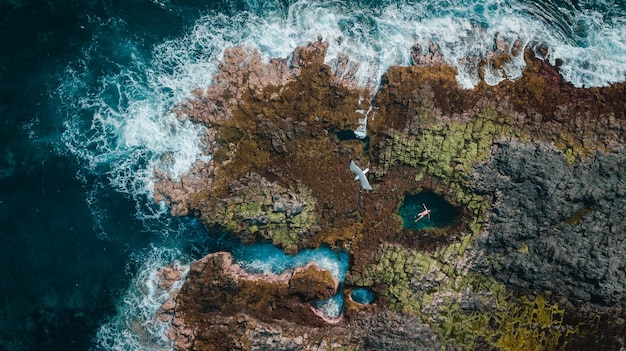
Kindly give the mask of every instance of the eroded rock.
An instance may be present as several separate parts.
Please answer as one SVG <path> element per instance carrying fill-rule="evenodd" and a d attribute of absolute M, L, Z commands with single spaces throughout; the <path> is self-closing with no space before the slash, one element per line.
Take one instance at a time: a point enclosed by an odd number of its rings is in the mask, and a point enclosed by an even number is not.
<path fill-rule="evenodd" d="M 213 86 L 180 109 L 180 115 L 211 127 L 215 131 L 208 139 L 214 159 L 179 180 L 165 180 L 158 193 L 178 212 L 200 216 L 207 225 L 224 227 L 247 242 L 268 238 L 291 253 L 323 243 L 347 249 L 352 256 L 347 284 L 372 287 L 378 297 L 375 306 L 349 308 L 343 319 L 331 325 L 316 316 L 306 301 L 328 296 L 336 287 L 323 272 L 310 267 L 292 275 L 258 277 L 243 272 L 223 253 L 195 262 L 176 300 L 173 335 L 181 334 L 179 349 L 320 349 L 338 347 L 389 349 L 477 348 L 494 349 L 519 345 L 557 349 L 582 332 L 577 321 L 568 318 L 584 304 L 620 306 L 624 303 L 623 237 L 624 151 L 626 140 L 626 93 L 623 82 L 606 88 L 578 89 L 565 82 L 554 67 L 525 53 L 527 68 L 519 79 L 492 86 L 481 82 L 473 91 L 459 88 L 453 68 L 439 63 L 435 48 L 413 53 L 419 66 L 389 68 L 373 101 L 371 92 L 343 83 L 324 62 L 326 45 L 320 41 L 296 50 L 291 61 L 275 60 L 263 65 L 254 52 L 242 48 L 229 51 Z M 411 232 L 403 228 L 395 210 L 405 194 L 427 189 L 438 193 L 460 209 L 461 219 L 449 229 Z M 362 192 L 348 168 L 350 158 L 369 168 L 374 192 Z M 368 121 L 369 145 L 357 140 L 340 140 L 339 132 L 354 129 L 372 103 Z M 493 63 L 519 51 L 500 40 L 495 45 Z M 348 71 L 356 69 L 347 61 L 330 63 Z M 610 329 L 609 336 L 616 346 L 620 329 Z M 620 319 L 618 311 L 606 318 Z"/>
<path fill-rule="evenodd" d="M 483 264 L 495 277 L 517 290 L 548 290 L 561 292 L 578 305 L 591 302 L 607 306 L 619 305 L 626 301 L 626 278 L 625 263 L 622 257 L 626 257 L 626 218 L 623 211 L 626 207 L 626 153 L 624 149 L 612 153 L 599 152 L 591 159 L 569 166 L 564 154 L 547 145 L 515 142 L 507 142 L 496 145 L 488 162 L 478 167 L 475 173 L 479 190 L 494 194 L 494 205 L 489 214 L 489 224 L 486 235 L 480 241 L 486 253 Z"/>
<path fill-rule="evenodd" d="M 321 270 L 314 265 L 310 264 L 293 272 L 288 272 L 277 276 L 248 274 L 233 262 L 229 253 L 214 253 L 206 256 L 192 265 L 187 280 L 176 300 L 177 305 L 169 335 L 176 350 L 225 350 L 235 349 L 258 350 L 309 350 L 334 349 L 339 347 L 374 348 L 381 350 L 396 350 L 400 347 L 407 350 L 438 350 L 437 334 L 417 317 L 404 315 L 389 311 L 370 310 L 366 312 L 356 312 L 358 316 L 350 320 L 344 320 L 336 324 L 327 324 L 312 312 L 309 304 L 301 301 L 326 297 L 337 289 L 338 282 L 330 277 L 330 272 Z M 325 286 L 324 291 L 320 290 L 319 286 Z M 312 286 L 308 282 L 316 282 Z"/>
<path fill-rule="evenodd" d="M 301 296 L 304 301 L 311 301 L 324 300 L 331 297 L 336 293 L 339 286 L 339 282 L 333 278 L 329 270 L 320 270 L 314 263 L 310 263 L 305 266 L 297 268 L 293 274 L 289 281 L 289 293 Z"/>

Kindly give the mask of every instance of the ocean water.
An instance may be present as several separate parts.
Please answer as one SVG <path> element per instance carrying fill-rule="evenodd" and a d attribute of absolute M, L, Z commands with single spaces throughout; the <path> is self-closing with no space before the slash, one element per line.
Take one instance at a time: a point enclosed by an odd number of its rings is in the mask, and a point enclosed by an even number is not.
<path fill-rule="evenodd" d="M 412 45 L 428 46 L 431 41 L 438 44 L 447 62 L 458 68 L 458 84 L 469 89 L 478 81 L 477 61 L 493 49 L 496 35 L 510 44 L 517 40 L 528 48 L 548 47 L 547 60 L 559 66 L 563 76 L 575 86 L 603 86 L 626 79 L 626 3 L 622 0 L 572 1 L 457 0 L 435 1 L 302 1 L 98 0 L 0 0 L 0 256 L 2 267 L 0 279 L 0 350 L 136 350 L 171 349 L 163 334 L 166 326 L 153 324 L 150 316 L 164 297 L 155 295 L 154 274 L 159 267 L 175 262 L 182 267 L 214 250 L 239 250 L 226 233 L 209 233 L 194 219 L 169 217 L 166 205 L 152 201 L 153 174 L 157 169 L 179 177 L 198 159 L 209 160 L 200 143 L 205 127 L 176 119 L 170 112 L 172 106 L 190 97 L 193 89 L 207 87 L 227 46 L 244 45 L 258 48 L 265 59 L 288 56 L 295 47 L 322 37 L 330 43 L 327 61 L 339 76 L 343 74 L 334 64 L 337 56 L 346 54 L 359 65 L 358 84 L 375 88 L 388 66 L 410 64 L 409 50 Z M 490 84 L 518 77 L 523 67 L 522 57 L 514 57 L 510 63 L 487 74 Z M 240 250 L 240 262 L 256 262 L 256 267 L 268 263 L 254 258 L 263 248 Z M 318 259 L 340 268 L 343 259 L 339 253 L 321 250 Z M 340 304 L 330 303 L 329 311 Z"/>

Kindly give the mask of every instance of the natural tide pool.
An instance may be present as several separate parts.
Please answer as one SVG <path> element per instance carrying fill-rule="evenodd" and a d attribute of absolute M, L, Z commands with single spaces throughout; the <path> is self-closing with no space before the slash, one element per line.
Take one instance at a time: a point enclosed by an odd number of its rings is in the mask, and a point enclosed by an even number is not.
<path fill-rule="evenodd" d="M 442 228 L 453 224 L 459 216 L 459 210 L 446 200 L 443 196 L 431 191 L 423 191 L 419 193 L 406 195 L 399 209 L 399 213 L 402 219 L 404 228 L 414 230 L 419 230 L 433 228 Z M 416 222 L 419 213 L 425 210 L 424 205 L 430 210 L 430 216 L 426 216 Z"/>
<path fill-rule="evenodd" d="M 374 293 L 371 289 L 364 287 L 357 287 L 352 290 L 350 294 L 351 297 L 354 302 L 364 305 L 368 305 L 372 303 L 373 302 L 375 297 Z"/>
<path fill-rule="evenodd" d="M 249 245 L 237 245 L 230 249 L 235 262 L 240 265 L 243 269 L 251 273 L 262 274 L 280 274 L 287 270 L 292 270 L 298 267 L 304 266 L 310 262 L 314 262 L 320 269 L 329 270 L 333 276 L 340 282 L 340 286 L 336 294 L 332 297 L 328 299 L 316 302 L 316 307 L 324 313 L 328 318 L 338 318 L 343 310 L 343 284 L 348 268 L 348 253 L 344 251 L 338 251 L 326 246 L 322 246 L 317 249 L 304 249 L 294 256 L 286 255 L 284 251 L 267 242 L 262 242 Z"/>

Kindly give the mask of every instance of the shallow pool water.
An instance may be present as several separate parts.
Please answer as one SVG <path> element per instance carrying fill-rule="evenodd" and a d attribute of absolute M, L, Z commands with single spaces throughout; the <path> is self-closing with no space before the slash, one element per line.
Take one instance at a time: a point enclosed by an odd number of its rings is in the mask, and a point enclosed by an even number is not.
<path fill-rule="evenodd" d="M 357 303 L 367 305 L 371 304 L 374 300 L 375 296 L 373 291 L 371 289 L 363 287 L 359 287 L 352 290 L 351 295 L 352 300 L 356 302 Z"/>
<path fill-rule="evenodd" d="M 322 246 L 317 249 L 304 249 L 294 256 L 286 255 L 284 251 L 267 242 L 248 245 L 237 245 L 231 249 L 235 262 L 247 271 L 253 273 L 263 273 L 280 274 L 287 270 L 292 270 L 298 267 L 304 266 L 310 262 L 314 262 L 321 269 L 329 270 L 333 276 L 340 282 L 340 287 L 335 295 L 327 300 L 316 301 L 316 307 L 324 313 L 328 318 L 335 318 L 339 317 L 343 309 L 343 303 L 342 284 L 345 278 L 348 268 L 348 256 L 347 252 L 334 250 L 326 246 Z"/>
<path fill-rule="evenodd" d="M 434 228 L 440 228 L 448 226 L 455 222 L 459 215 L 459 210 L 446 200 L 443 196 L 431 191 L 424 191 L 419 193 L 406 195 L 398 212 L 402 218 L 404 228 L 415 230 Z M 425 210 L 424 206 L 430 210 L 430 216 L 426 216 L 417 221 L 420 212 Z"/>

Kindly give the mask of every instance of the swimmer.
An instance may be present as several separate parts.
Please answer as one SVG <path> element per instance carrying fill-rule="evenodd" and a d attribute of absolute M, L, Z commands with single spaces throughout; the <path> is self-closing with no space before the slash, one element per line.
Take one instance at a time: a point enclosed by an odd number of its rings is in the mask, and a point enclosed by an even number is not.
<path fill-rule="evenodd" d="M 430 217 L 431 210 L 426 207 L 424 203 L 423 205 L 424 209 L 425 210 L 419 213 L 417 219 L 414 221 L 417 222 L 427 216 L 428 216 L 429 219 Z"/>

